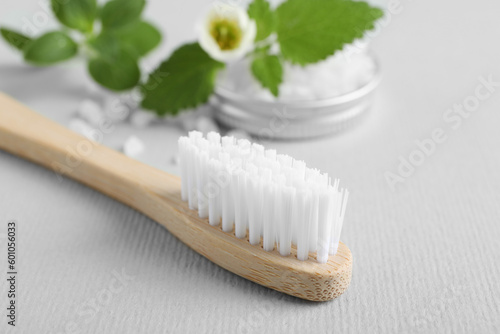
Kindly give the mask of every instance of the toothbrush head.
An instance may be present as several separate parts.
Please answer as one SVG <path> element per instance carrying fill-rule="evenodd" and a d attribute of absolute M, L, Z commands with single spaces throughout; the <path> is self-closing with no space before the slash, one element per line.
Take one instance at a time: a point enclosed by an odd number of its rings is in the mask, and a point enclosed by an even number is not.
<path fill-rule="evenodd" d="M 306 166 L 305 162 L 287 156 L 244 139 L 238 140 L 211 131 L 205 139 L 201 132 L 191 131 L 188 137 L 180 137 L 179 144 L 182 190 L 182 198 L 189 203 L 190 208 L 198 211 L 200 218 L 207 218 L 211 226 L 221 226 L 224 232 L 230 233 L 241 239 L 248 238 L 251 245 L 260 246 L 266 251 L 277 249 L 282 256 L 291 256 L 292 248 L 296 249 L 296 259 L 303 261 L 308 260 L 311 254 L 319 263 L 327 263 L 329 255 L 337 254 L 349 192 L 344 189 L 339 189 L 339 180 L 332 181 L 328 174 Z"/>

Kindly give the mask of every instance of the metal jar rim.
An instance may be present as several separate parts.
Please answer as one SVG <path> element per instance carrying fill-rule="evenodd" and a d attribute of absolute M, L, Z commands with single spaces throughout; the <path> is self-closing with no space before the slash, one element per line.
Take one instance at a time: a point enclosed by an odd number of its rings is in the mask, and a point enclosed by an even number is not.
<path fill-rule="evenodd" d="M 238 128 L 260 137 L 279 139 L 297 139 L 318 137 L 339 132 L 349 127 L 370 109 L 375 90 L 381 81 L 381 69 L 377 59 L 373 54 L 368 53 L 375 65 L 373 76 L 366 84 L 348 93 L 329 98 L 287 101 L 268 101 L 244 95 L 216 85 L 215 95 L 212 104 L 215 109 L 215 117 L 221 124 L 231 128 Z M 275 126 L 279 123 L 284 126 Z"/>

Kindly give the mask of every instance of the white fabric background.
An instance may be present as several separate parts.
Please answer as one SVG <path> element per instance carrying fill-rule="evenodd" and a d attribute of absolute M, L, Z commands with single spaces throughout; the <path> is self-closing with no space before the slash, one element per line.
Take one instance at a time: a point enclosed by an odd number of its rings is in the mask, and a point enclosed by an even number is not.
<path fill-rule="evenodd" d="M 8 219 L 16 219 L 19 226 L 19 271 L 18 326 L 11 331 L 2 310 L 0 332 L 19 333 L 267 333 L 329 333 L 358 332 L 381 333 L 463 333 L 467 332 L 492 333 L 500 331 L 500 172 L 500 88 L 454 130 L 442 118 L 445 111 L 474 93 L 479 77 L 491 75 L 500 82 L 500 3 L 491 1 L 402 1 L 402 11 L 373 38 L 372 48 L 382 59 L 384 78 L 371 113 L 357 128 L 338 136 L 303 142 L 273 142 L 268 145 L 339 177 L 352 194 L 342 238 L 354 254 L 353 280 L 348 291 L 337 300 L 320 304 L 302 301 L 256 285 L 219 268 L 184 245 L 162 227 L 135 211 L 69 179 L 59 182 L 54 173 L 0 151 L 0 233 L 5 233 Z M 67 124 L 79 102 L 88 95 L 84 87 L 88 80 L 80 63 L 75 61 L 56 68 L 34 69 L 25 66 L 17 53 L 0 42 L 0 89 L 41 113 L 63 124 Z M 151 66 L 181 42 L 194 38 L 193 21 L 209 1 L 158 1 L 149 1 L 146 15 L 168 32 L 161 50 L 150 57 L 147 63 Z M 107 146 L 118 147 L 129 134 L 136 134 L 147 143 L 147 153 L 140 159 L 174 173 L 176 168 L 170 164 L 180 130 L 158 124 L 145 130 L 136 130 L 125 124 L 104 139 Z M 392 191 L 383 176 L 386 171 L 396 171 L 400 155 L 406 158 L 417 148 L 415 141 L 430 137 L 435 128 L 443 128 L 447 137 L 414 173 Z M 0 25 L 21 26 L 23 17 L 30 18 L 42 9 L 36 0 L 26 0 L 0 4 Z M 1 278 L 0 309 L 6 307 L 6 285 L 3 277 L 6 266 L 5 238 L 2 234 L 0 257 Z M 116 272 L 123 272 L 130 276 L 121 283 L 116 282 Z"/>

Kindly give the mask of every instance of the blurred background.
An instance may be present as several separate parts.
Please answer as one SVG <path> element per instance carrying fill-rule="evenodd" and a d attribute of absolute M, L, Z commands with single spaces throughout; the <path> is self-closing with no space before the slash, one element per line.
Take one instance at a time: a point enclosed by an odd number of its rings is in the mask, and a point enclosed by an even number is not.
<path fill-rule="evenodd" d="M 15 219 L 20 222 L 21 258 L 19 332 L 62 333 L 172 333 L 217 332 L 235 333 L 343 332 L 417 333 L 421 332 L 498 333 L 500 305 L 500 224 L 500 147 L 500 43 L 500 3 L 492 1 L 400 1 L 374 1 L 386 11 L 386 18 L 370 39 L 370 49 L 380 60 L 383 77 L 368 115 L 353 129 L 331 136 L 307 140 L 282 141 L 262 140 L 266 146 L 288 154 L 338 178 L 352 193 L 341 240 L 351 248 L 354 258 L 353 282 L 347 292 L 335 301 L 314 305 L 264 288 L 226 272 L 186 247 L 161 227 L 140 214 L 67 178 L 61 183 L 48 171 L 0 151 L 0 221 Z M 35 68 L 25 65 L 19 52 L 0 42 L 0 89 L 38 112 L 69 127 L 83 99 L 103 100 L 114 95 L 100 90 L 92 83 L 80 58 L 51 68 Z M 197 118 L 154 120 L 149 125 L 122 123 L 102 139 L 104 144 L 120 151 L 131 137 L 137 138 L 144 147 L 134 158 L 169 172 L 178 173 L 176 158 L 177 138 L 196 122 Z M 212 2 L 205 0 L 164 1 L 149 0 L 143 15 L 163 32 L 163 44 L 144 59 L 140 66 L 149 71 L 181 44 L 196 39 L 194 25 Z M 32 31 L 37 35 L 58 26 L 43 0 L 18 0 L 0 4 L 0 26 Z M 124 281 L 124 289 L 105 300 L 100 294 L 122 270 L 132 278 Z M 477 97 L 477 88 L 492 93 L 462 113 L 452 111 L 455 105 L 467 105 Z M 442 134 L 428 154 L 419 145 L 435 137 L 436 131 Z"/>

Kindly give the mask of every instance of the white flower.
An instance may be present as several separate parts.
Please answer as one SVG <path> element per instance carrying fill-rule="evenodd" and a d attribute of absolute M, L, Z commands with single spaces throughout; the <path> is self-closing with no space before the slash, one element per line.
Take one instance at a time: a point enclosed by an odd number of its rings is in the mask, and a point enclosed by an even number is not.
<path fill-rule="evenodd" d="M 256 25 L 254 21 L 249 19 L 247 12 L 241 8 L 223 3 L 216 3 L 211 8 L 198 29 L 200 46 L 214 59 L 223 62 L 230 62 L 235 61 L 243 57 L 247 52 L 251 50 L 256 34 Z"/>

